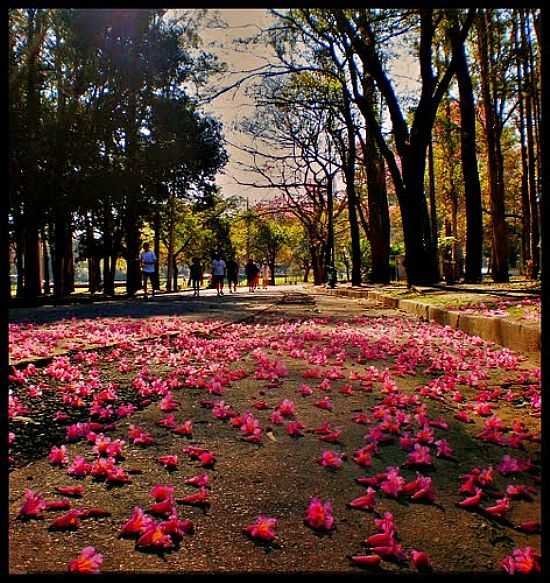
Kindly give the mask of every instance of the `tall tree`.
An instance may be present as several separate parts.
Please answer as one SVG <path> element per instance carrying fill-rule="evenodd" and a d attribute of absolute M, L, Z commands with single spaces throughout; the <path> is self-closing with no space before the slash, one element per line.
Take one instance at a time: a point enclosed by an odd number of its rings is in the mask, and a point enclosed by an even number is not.
<path fill-rule="evenodd" d="M 505 217 L 504 194 L 503 161 L 501 141 L 502 131 L 501 121 L 498 110 L 504 97 L 497 86 L 497 74 L 495 62 L 495 45 L 497 41 L 494 26 L 492 9 L 485 9 L 480 12 L 477 22 L 481 91 L 483 102 L 484 123 L 487 142 L 488 174 L 492 236 L 492 275 L 495 282 L 505 282 L 509 281 L 508 264 L 508 235 Z"/>
<path fill-rule="evenodd" d="M 481 281 L 483 234 L 481 189 L 477 164 L 476 143 L 475 103 L 472 83 L 464 46 L 459 37 L 459 26 L 453 18 L 450 36 L 452 48 L 456 63 L 456 75 L 459 92 L 462 171 L 464 179 L 465 207 L 466 211 L 466 252 L 465 281 L 473 284 Z"/>

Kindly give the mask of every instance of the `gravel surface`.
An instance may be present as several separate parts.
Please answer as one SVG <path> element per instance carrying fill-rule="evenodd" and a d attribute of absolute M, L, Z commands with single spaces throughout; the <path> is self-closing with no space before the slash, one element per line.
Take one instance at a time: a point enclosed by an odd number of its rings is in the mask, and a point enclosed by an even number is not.
<path fill-rule="evenodd" d="M 129 423 L 138 425 L 154 436 L 156 443 L 148 447 L 126 446 L 122 467 L 140 471 L 131 475 L 132 483 L 110 488 L 89 476 L 77 481 L 49 464 L 45 456 L 53 444 L 62 444 L 66 425 L 87 417 L 67 408 L 71 419 L 61 425 L 50 422 L 54 411 L 60 409 L 54 381 L 41 399 L 26 399 L 22 388 L 12 386 L 37 424 L 21 421 L 10 425 L 17 437 L 11 451 L 16 460 L 10 473 L 10 573 L 65 573 L 68 561 L 76 557 L 85 546 L 92 545 L 104 556 L 103 573 L 359 573 L 368 576 L 371 572 L 414 573 L 411 563 L 383 562 L 380 571 L 351 566 L 348 555 L 365 553 L 364 539 L 375 532 L 373 518 L 391 510 L 403 546 L 427 551 L 437 573 L 501 573 L 499 562 L 516 547 L 540 547 L 540 536 L 521 533 L 510 526 L 524 520 L 540 520 L 540 501 L 515 500 L 505 522 L 457 508 L 459 476 L 477 466 L 498 465 L 504 452 L 524 458 L 528 453 L 536 465 L 531 473 L 516 477 L 495 477 L 500 490 L 510 483 L 535 485 L 540 472 L 540 445 L 533 442 L 524 453 L 474 439 L 483 427 L 483 418 L 468 426 L 453 419 L 454 409 L 447 404 L 426 399 L 429 418 L 444 417 L 450 425 L 447 431 L 435 429 L 437 438 L 445 437 L 454 448 L 457 461 L 435 458 L 434 466 L 421 471 L 433 478 L 437 495 L 436 504 L 420 504 L 378 495 L 374 513 L 347 508 L 348 501 L 366 492 L 353 478 L 372 474 L 403 462 L 405 454 L 397 442 L 382 447 L 371 468 L 364 470 L 350 460 L 353 451 L 363 446 L 368 427 L 349 421 L 355 413 L 369 411 L 385 397 L 380 391 L 362 392 L 356 383 L 350 397 L 338 392 L 344 380 L 333 381 L 330 395 L 335 410 L 325 411 L 310 405 L 324 394 L 318 391 L 305 399 L 296 393 L 302 382 L 315 387 L 319 379 L 303 379 L 303 372 L 314 365 L 267 348 L 262 349 L 272 358 L 281 357 L 290 372 L 281 384 L 255 379 L 253 374 L 231 383 L 222 397 L 211 396 L 196 386 L 174 391 L 177 420 L 193 419 L 193 438 L 182 437 L 157 424 L 165 415 L 154 402 L 146 406 L 130 385 L 139 367 L 125 373 L 119 372 L 120 357 L 110 363 L 103 356 L 96 365 L 101 378 L 117 383 L 120 402 L 133 402 L 140 408 L 130 417 L 117 422 L 109 437 L 126 440 Z M 294 288 L 253 294 L 172 301 L 161 297 L 152 302 L 78 306 L 70 310 L 35 308 L 32 314 L 10 314 L 14 320 L 49 322 L 69 317 L 86 318 L 102 315 L 143 317 L 178 314 L 189 320 L 206 321 L 213 318 L 231 322 L 256 313 L 256 318 L 242 328 L 247 338 L 261 342 L 275 333 L 280 323 L 307 321 L 328 333 L 344 321 L 359 331 L 368 329 L 368 319 L 414 319 L 373 302 L 303 294 Z M 190 444 L 216 452 L 215 468 L 206 470 L 211 480 L 210 506 L 205 509 L 178 504 L 179 516 L 194 521 L 195 534 L 185 537 L 177 549 L 158 554 L 136 551 L 133 540 L 118 538 L 118 532 L 136 505 L 146 509 L 151 505 L 150 490 L 155 483 L 174 484 L 177 498 L 196 491 L 182 481 L 205 470 L 181 453 Z M 22 503 L 25 487 L 41 493 L 49 500 L 61 498 L 54 487 L 80 483 L 85 486 L 85 496 L 72 507 L 95 506 L 109 510 L 109 517 L 82 520 L 81 527 L 72 532 L 51 532 L 46 525 L 62 512 L 45 512 L 46 520 L 20 521 L 15 518 Z M 343 429 L 339 444 L 324 443 L 312 432 L 295 439 L 269 420 L 274 408 L 284 397 L 295 401 L 298 419 L 309 429 L 326 422 Z M 217 419 L 199 402 L 206 398 L 223 399 L 238 411 L 251 410 L 264 429 L 261 445 L 239 440 L 239 429 Z M 312 495 L 332 500 L 337 529 L 328 535 L 317 534 L 303 523 L 304 512 Z M 243 535 L 242 528 L 261 514 L 277 517 L 278 544 L 257 544 Z M 505 403 L 499 401 L 494 411 L 506 424 L 519 415 L 531 432 L 540 431 L 540 420 L 527 414 L 521 402 Z M 315 463 L 324 449 L 348 453 L 341 470 L 330 471 Z M 432 375 L 398 377 L 399 389 L 409 395 Z M 253 342 L 233 366 L 253 373 L 256 364 L 252 356 Z M 181 458 L 177 471 L 168 472 L 156 461 L 159 455 L 176 454 Z M 86 440 L 68 445 L 70 459 L 79 454 L 91 459 Z M 167 362 L 152 361 L 149 367 L 154 374 L 166 379 L 171 369 Z M 202 335 L 213 343 L 231 333 L 231 326 Z M 395 362 L 393 357 L 367 362 L 381 371 Z M 506 371 L 492 371 L 490 383 L 505 385 Z M 161 340 L 172 354 L 178 352 L 178 338 Z M 251 404 L 262 398 L 270 408 L 256 411 Z M 415 478 L 415 470 L 401 469 L 408 480 Z M 475 393 L 471 388 L 460 389 L 467 398 Z M 123 353 L 130 362 L 140 353 Z"/>

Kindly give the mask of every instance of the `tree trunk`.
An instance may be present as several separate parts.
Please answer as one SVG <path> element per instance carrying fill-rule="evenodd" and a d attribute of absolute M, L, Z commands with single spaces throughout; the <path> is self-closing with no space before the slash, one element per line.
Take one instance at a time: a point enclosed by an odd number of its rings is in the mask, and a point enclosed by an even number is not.
<path fill-rule="evenodd" d="M 492 268 L 492 275 L 495 282 L 508 282 L 508 241 L 507 226 L 505 220 L 504 193 L 501 170 L 502 166 L 502 154 L 497 115 L 495 109 L 494 95 L 491 95 L 491 84 L 494 88 L 495 81 L 493 72 L 489 62 L 488 41 L 492 35 L 491 20 L 489 14 L 489 9 L 484 9 L 478 21 L 478 41 L 479 47 L 481 88 L 484 107 L 485 127 L 488 151 L 488 177 L 491 212 L 493 257 Z"/>
<path fill-rule="evenodd" d="M 126 133 L 126 146 L 128 182 L 126 213 L 126 249 L 127 275 L 126 288 L 128 296 L 133 296 L 142 286 L 139 258 L 140 246 L 140 232 L 139 193 L 140 189 L 139 172 L 137 161 L 137 150 L 138 146 L 137 127 L 136 89 L 134 85 L 133 72 L 128 71 L 129 78 L 128 83 L 128 109 Z"/>
<path fill-rule="evenodd" d="M 175 223 L 174 218 L 174 206 L 175 202 L 174 195 L 170 193 L 169 203 L 168 239 L 167 254 L 167 291 L 172 291 L 173 272 L 174 236 Z"/>
<path fill-rule="evenodd" d="M 367 131 L 365 142 L 365 161 L 367 184 L 367 199 L 369 223 L 369 238 L 371 249 L 372 267 L 370 273 L 369 280 L 374 283 L 388 283 L 390 278 L 389 258 L 390 246 L 390 224 L 384 161 L 376 145 L 375 139 L 371 132 Z"/>
<path fill-rule="evenodd" d="M 433 144 L 433 139 L 431 135 L 428 146 L 428 165 L 429 187 L 429 199 L 430 215 L 432 238 L 432 244 L 438 255 L 438 223 L 435 190 L 435 172 L 434 167 Z"/>
<path fill-rule="evenodd" d="M 362 281 L 361 271 L 362 263 L 360 240 L 360 234 L 357 213 L 357 195 L 355 185 L 356 146 L 355 139 L 355 129 L 351 114 L 351 104 L 346 91 L 343 92 L 344 102 L 344 115 L 346 123 L 347 135 L 347 151 L 343 152 L 344 166 L 344 172 L 346 183 L 346 189 L 351 242 L 352 286 L 360 286 Z"/>
<path fill-rule="evenodd" d="M 115 292 L 114 287 L 114 280 L 110 262 L 111 255 L 113 251 L 113 243 L 111 207 L 105 202 L 103 210 L 103 247 L 104 251 L 103 258 L 103 291 L 106 296 L 113 296 Z"/>
<path fill-rule="evenodd" d="M 178 291 L 178 274 L 177 257 L 173 255 L 172 262 L 172 276 L 173 280 L 172 291 Z"/>
<path fill-rule="evenodd" d="M 153 225 L 154 233 L 154 251 L 156 259 L 155 264 L 154 282 L 153 284 L 155 290 L 160 290 L 159 263 L 160 251 L 161 229 L 161 225 L 160 212 L 157 208 L 154 215 L 154 221 Z"/>
<path fill-rule="evenodd" d="M 323 267 L 323 260 L 317 243 L 314 242 L 310 244 L 311 263 L 315 285 L 322 285 L 325 280 L 325 275 Z"/>
<path fill-rule="evenodd" d="M 521 248 L 521 273 L 528 273 L 528 267 L 530 263 L 531 255 L 531 251 L 530 247 L 531 241 L 531 224 L 528 173 L 528 160 L 525 129 L 525 107 L 524 84 L 522 68 L 523 64 L 521 60 L 517 20 L 513 19 L 514 31 L 514 45 L 516 52 L 516 68 L 518 84 L 519 110 L 519 130 L 522 174 L 521 175 L 521 195 L 522 217 Z"/>
<path fill-rule="evenodd" d="M 334 228 L 333 205 L 333 175 L 327 176 L 327 240 L 325 248 L 325 265 L 329 265 L 334 266 Z"/>
<path fill-rule="evenodd" d="M 24 237 L 23 235 L 24 231 L 22 222 L 23 218 L 19 213 L 15 219 L 15 243 L 16 241 L 15 249 L 16 255 L 15 260 L 17 276 L 16 283 L 16 298 L 22 298 L 24 294 Z"/>
<path fill-rule="evenodd" d="M 40 268 L 39 239 L 38 228 L 38 218 L 32 210 L 26 208 L 25 213 L 25 226 L 23 238 L 24 246 L 24 282 L 23 295 L 26 300 L 31 300 L 41 295 Z"/>
<path fill-rule="evenodd" d="M 410 145 L 407 155 L 402 159 L 403 175 L 403 190 L 397 189 L 402 218 L 405 247 L 405 268 L 409 285 L 429 285 L 439 280 L 438 273 L 437 258 L 432 243 L 432 235 L 424 188 L 424 178 L 426 154 L 428 143 L 418 140 L 418 144 Z"/>
<path fill-rule="evenodd" d="M 457 64 L 456 72 L 459 91 L 459 101 L 461 122 L 460 127 L 461 151 L 462 168 L 464 180 L 466 223 L 466 254 L 465 281 L 469 283 L 477 283 L 481 281 L 483 234 L 481 189 L 477 164 L 476 146 L 475 105 L 471 78 L 464 48 L 464 44 L 456 41 L 456 32 L 452 36 L 452 48 Z"/>
<path fill-rule="evenodd" d="M 43 291 L 44 295 L 48 295 L 51 293 L 50 284 L 50 275 L 49 262 L 48 243 L 45 234 L 45 228 L 42 228 L 41 232 L 42 250 L 43 267 L 44 285 Z"/>
<path fill-rule="evenodd" d="M 533 107 L 535 100 L 535 85 L 533 75 L 532 63 L 530 61 L 530 46 L 525 29 L 525 18 L 522 10 L 520 13 L 521 25 L 522 53 L 524 54 L 523 69 L 523 74 L 526 86 L 525 105 L 525 114 L 528 160 L 528 177 L 530 209 L 530 217 L 531 221 L 530 228 L 530 250 L 532 266 L 530 277 L 536 279 L 538 275 L 540 265 L 539 254 L 539 242 L 540 238 L 539 231 L 537 192 L 535 151 L 533 120 Z"/>

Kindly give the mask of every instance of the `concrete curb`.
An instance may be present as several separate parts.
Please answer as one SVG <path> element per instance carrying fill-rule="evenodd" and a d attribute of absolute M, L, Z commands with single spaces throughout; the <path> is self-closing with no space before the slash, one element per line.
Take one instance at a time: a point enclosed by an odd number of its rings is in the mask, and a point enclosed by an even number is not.
<path fill-rule="evenodd" d="M 395 298 L 377 290 L 353 289 L 329 289 L 325 288 L 317 291 L 330 295 L 370 299 L 378 301 L 386 308 L 400 309 L 417 316 L 424 320 L 438 323 L 484 339 L 519 352 L 540 352 L 541 346 L 541 331 L 539 326 L 520 322 L 516 322 L 501 318 L 494 318 L 453 311 L 416 300 Z"/>

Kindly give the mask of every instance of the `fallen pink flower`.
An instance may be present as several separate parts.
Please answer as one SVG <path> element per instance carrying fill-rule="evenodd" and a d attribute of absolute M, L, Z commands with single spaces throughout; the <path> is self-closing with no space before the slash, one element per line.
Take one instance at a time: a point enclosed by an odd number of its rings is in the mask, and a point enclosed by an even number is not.
<path fill-rule="evenodd" d="M 68 565 L 68 571 L 73 573 L 90 574 L 98 574 L 103 561 L 103 556 L 96 551 L 94 547 L 89 546 L 84 548 L 77 559 L 70 561 Z"/>
<path fill-rule="evenodd" d="M 332 513 L 332 503 L 329 501 L 324 502 L 317 497 L 312 497 L 310 501 L 309 505 L 306 511 L 305 523 L 315 530 L 328 531 L 334 528 L 334 519 Z"/>
<path fill-rule="evenodd" d="M 192 426 L 192 421 L 190 420 L 186 420 L 183 424 L 178 427 L 174 428 L 172 431 L 177 434 L 180 435 L 188 436 L 192 436 L 193 427 Z"/>
<path fill-rule="evenodd" d="M 528 460 L 521 460 L 510 456 L 505 454 L 502 459 L 497 469 L 502 475 L 506 475 L 516 473 L 520 473 L 524 471 L 531 469 L 532 463 Z"/>
<path fill-rule="evenodd" d="M 334 430 L 318 438 L 322 441 L 330 443 L 339 443 L 343 431 L 341 430 Z"/>
<path fill-rule="evenodd" d="M 415 501 L 426 500 L 432 503 L 435 499 L 435 494 L 432 488 L 432 478 L 423 476 L 417 475 L 417 489 L 411 496 L 411 500 Z"/>
<path fill-rule="evenodd" d="M 141 535 L 154 524 L 154 519 L 145 514 L 143 510 L 139 507 L 134 507 L 132 515 L 128 521 L 122 526 L 120 533 L 123 536 L 128 536 Z"/>
<path fill-rule="evenodd" d="M 435 444 L 437 449 L 436 456 L 439 457 L 452 460 L 455 459 L 453 450 L 445 439 L 442 439 L 435 441 Z"/>
<path fill-rule="evenodd" d="M 165 455 L 158 458 L 158 462 L 166 468 L 166 469 L 171 470 L 176 469 L 178 464 L 178 456 L 176 455 Z"/>
<path fill-rule="evenodd" d="M 125 484 L 133 482 L 129 477 L 127 473 L 122 468 L 118 467 L 114 467 L 106 472 L 105 479 L 106 483 L 111 484 Z"/>
<path fill-rule="evenodd" d="M 430 451 L 428 447 L 416 443 L 414 449 L 408 456 L 407 460 L 405 461 L 405 465 L 425 466 L 429 466 L 433 465 L 431 460 Z"/>
<path fill-rule="evenodd" d="M 401 490 L 405 483 L 405 479 L 400 475 L 398 467 L 391 467 L 387 470 L 385 479 L 380 484 L 382 491 L 389 496 L 397 498 L 401 492 Z"/>
<path fill-rule="evenodd" d="M 198 459 L 201 454 L 208 451 L 202 448 L 193 446 L 189 446 L 189 447 L 183 449 L 182 451 L 183 453 L 188 455 L 192 459 Z"/>
<path fill-rule="evenodd" d="M 281 425 L 284 423 L 284 419 L 280 412 L 278 410 L 274 410 L 270 417 L 271 422 L 277 425 Z"/>
<path fill-rule="evenodd" d="M 172 496 L 168 497 L 154 504 L 149 508 L 148 512 L 156 515 L 165 516 L 170 515 L 174 509 L 174 505 Z"/>
<path fill-rule="evenodd" d="M 202 506 L 209 506 L 210 504 L 208 497 L 209 496 L 208 491 L 205 487 L 201 487 L 197 493 L 186 496 L 182 498 L 177 498 L 176 502 L 184 504 Z"/>
<path fill-rule="evenodd" d="M 184 537 L 184 535 L 188 535 L 193 533 L 194 529 L 193 523 L 187 519 L 179 519 L 176 513 L 170 516 L 168 520 L 164 521 L 159 524 L 159 529 L 176 541 L 181 541 Z"/>
<path fill-rule="evenodd" d="M 184 480 L 184 483 L 190 485 L 198 487 L 208 487 L 209 482 L 209 478 L 208 474 L 204 473 Z"/>
<path fill-rule="evenodd" d="M 375 502 L 376 491 L 372 487 L 368 487 L 367 494 L 358 497 L 354 499 L 350 502 L 348 504 L 351 508 L 372 510 L 374 508 Z"/>
<path fill-rule="evenodd" d="M 395 532 L 395 527 L 393 514 L 390 512 L 385 512 L 382 519 L 375 518 L 374 521 L 376 527 L 385 533 L 392 534 Z"/>
<path fill-rule="evenodd" d="M 328 450 L 326 450 L 321 453 L 321 458 L 317 461 L 320 465 L 329 469 L 339 469 L 342 465 L 345 458 L 345 454 L 340 454 L 340 453 Z"/>
<path fill-rule="evenodd" d="M 493 506 L 482 509 L 486 512 L 492 515 L 492 516 L 501 517 L 507 512 L 509 511 L 510 507 L 510 499 L 507 497 L 497 500 L 497 503 Z"/>
<path fill-rule="evenodd" d="M 92 468 L 92 464 L 88 463 L 82 456 L 77 455 L 74 459 L 72 465 L 67 469 L 67 473 L 72 476 L 79 477 L 85 476 L 91 472 Z"/>
<path fill-rule="evenodd" d="M 465 411 L 461 411 L 454 415 L 454 418 L 465 423 L 474 423 L 474 422 L 468 415 Z"/>
<path fill-rule="evenodd" d="M 313 393 L 313 389 L 307 385 L 303 384 L 301 384 L 298 390 L 302 397 L 306 397 L 312 395 Z"/>
<path fill-rule="evenodd" d="M 111 512 L 103 509 L 99 507 L 92 507 L 79 510 L 80 516 L 81 519 L 90 518 L 99 518 L 111 516 Z"/>
<path fill-rule="evenodd" d="M 46 505 L 45 510 L 49 511 L 54 510 L 69 510 L 71 507 L 71 500 L 64 498 L 66 499 L 51 501 L 46 501 Z"/>
<path fill-rule="evenodd" d="M 174 495 L 174 488 L 172 485 L 168 485 L 156 484 L 150 492 L 150 496 L 154 498 L 156 502 L 157 501 L 162 501 L 167 499 Z"/>
<path fill-rule="evenodd" d="M 430 559 L 426 552 L 422 551 L 414 550 L 414 548 L 411 552 L 411 559 L 414 566 L 419 570 L 431 570 L 432 567 Z"/>
<path fill-rule="evenodd" d="M 528 500 L 532 500 L 532 495 L 538 491 L 534 488 L 530 487 L 526 485 L 508 485 L 506 491 L 507 495 L 513 498 L 522 498 Z"/>
<path fill-rule="evenodd" d="M 365 541 L 368 546 L 391 546 L 394 541 L 394 535 L 393 530 L 374 534 L 369 536 Z"/>
<path fill-rule="evenodd" d="M 214 453 L 207 451 L 203 451 L 198 457 L 199 462 L 200 462 L 203 467 L 211 467 L 215 464 L 216 460 L 216 457 Z"/>
<path fill-rule="evenodd" d="M 84 493 L 84 486 L 80 485 L 75 486 L 60 486 L 56 487 L 56 491 L 60 493 L 68 496 L 81 497 Z"/>
<path fill-rule="evenodd" d="M 155 441 L 153 437 L 145 432 L 140 428 L 132 424 L 128 428 L 128 435 L 131 442 L 135 445 L 141 445 L 145 446 L 153 444 Z"/>
<path fill-rule="evenodd" d="M 153 524 L 140 536 L 136 542 L 136 548 L 150 548 L 158 550 L 165 550 L 173 548 L 174 544 L 171 538 L 159 524 Z"/>
<path fill-rule="evenodd" d="M 305 434 L 301 431 L 304 429 L 304 425 L 301 422 L 297 421 L 289 421 L 286 428 L 287 430 L 288 435 L 292 436 L 293 437 L 303 437 L 304 435 Z"/>
<path fill-rule="evenodd" d="M 355 564 L 362 566 L 376 567 L 380 565 L 381 559 L 380 555 L 373 554 L 368 555 L 355 555 L 350 557 L 350 560 Z"/>
<path fill-rule="evenodd" d="M 328 396 L 321 399 L 321 400 L 314 403 L 315 406 L 321 409 L 326 410 L 332 411 L 334 406 L 332 402 Z"/>
<path fill-rule="evenodd" d="M 370 422 L 369 416 L 363 413 L 358 413 L 351 418 L 354 423 L 366 425 Z"/>
<path fill-rule="evenodd" d="M 294 402 L 288 399 L 284 399 L 278 406 L 277 408 L 283 417 L 293 417 L 296 413 Z"/>
<path fill-rule="evenodd" d="M 381 555 L 383 557 L 392 558 L 400 562 L 405 561 L 406 559 L 406 555 L 403 550 L 403 546 L 393 541 L 392 545 L 373 546 L 371 550 L 375 554 Z"/>
<path fill-rule="evenodd" d="M 158 421 L 158 425 L 171 429 L 175 427 L 176 427 L 175 415 L 168 415 L 167 417 L 163 418 Z"/>
<path fill-rule="evenodd" d="M 532 521 L 527 521 L 518 525 L 517 529 L 523 532 L 530 534 L 541 534 L 541 522 L 534 520 Z"/>
<path fill-rule="evenodd" d="M 68 459 L 66 446 L 62 445 L 60 448 L 53 446 L 48 456 L 48 461 L 53 465 L 58 465 L 60 466 L 68 464 L 69 460 Z"/>
<path fill-rule="evenodd" d="M 461 507 L 472 507 L 479 506 L 483 493 L 480 488 L 475 488 L 475 492 L 473 496 L 467 498 L 456 504 Z"/>
<path fill-rule="evenodd" d="M 115 469 L 115 460 L 112 458 L 99 458 L 91 467 L 90 473 L 93 477 L 101 479 L 102 478 L 106 478 L 107 474 Z"/>
<path fill-rule="evenodd" d="M 367 446 L 355 451 L 352 458 L 354 462 L 363 467 L 370 467 L 372 464 L 372 458 L 371 453 Z"/>
<path fill-rule="evenodd" d="M 269 542 L 275 540 L 276 536 L 275 528 L 277 524 L 277 520 L 278 519 L 261 515 L 256 518 L 256 523 L 246 526 L 244 529 L 245 533 L 249 535 L 251 538 Z"/>
<path fill-rule="evenodd" d="M 506 557 L 501 561 L 501 565 L 506 572 L 511 575 L 518 574 L 527 574 L 538 573 L 541 571 L 540 560 L 540 555 L 534 551 L 532 547 L 527 546 L 523 548 L 517 548 L 513 550 L 512 554 Z"/>
<path fill-rule="evenodd" d="M 25 501 L 18 513 L 18 517 L 25 518 L 42 518 L 42 511 L 46 509 L 46 502 L 42 496 L 29 489 L 24 490 Z"/>
<path fill-rule="evenodd" d="M 50 529 L 55 530 L 74 530 L 80 527 L 80 519 L 79 521 L 80 513 L 78 510 L 71 510 L 70 512 L 55 519 L 49 526 Z"/>
<path fill-rule="evenodd" d="M 352 385 L 348 384 L 344 384 L 339 390 L 339 393 L 349 396 L 353 395 L 354 393 Z"/>

